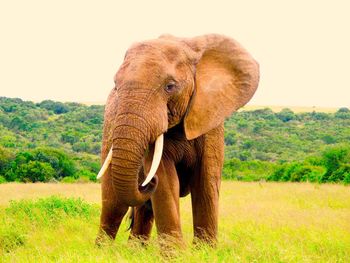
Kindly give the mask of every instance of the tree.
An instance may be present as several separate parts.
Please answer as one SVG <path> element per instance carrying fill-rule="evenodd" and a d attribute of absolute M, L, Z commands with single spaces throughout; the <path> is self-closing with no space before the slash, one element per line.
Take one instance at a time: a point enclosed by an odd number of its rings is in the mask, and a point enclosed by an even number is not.
<path fill-rule="evenodd" d="M 341 108 L 335 113 L 335 117 L 337 118 L 344 119 L 350 119 L 350 110 L 348 108 L 344 107 L 342 108 Z"/>
<path fill-rule="evenodd" d="M 12 162 L 14 158 L 14 154 L 12 152 L 1 146 L 0 147 L 0 175 L 4 175 L 9 168 L 10 167 L 10 163 Z"/>
<path fill-rule="evenodd" d="M 295 116 L 293 111 L 287 108 L 282 109 L 279 113 L 276 114 L 276 115 L 281 121 L 286 122 L 291 121 L 289 120 L 293 120 L 297 117 Z"/>
<path fill-rule="evenodd" d="M 76 170 L 74 162 L 72 161 L 70 157 L 61 150 L 59 150 L 47 147 L 42 147 L 34 150 L 33 153 L 34 159 L 41 162 L 48 163 L 52 166 L 51 167 L 55 169 L 55 172 L 54 176 L 57 180 L 58 179 L 68 176 L 72 176 L 75 172 Z"/>
<path fill-rule="evenodd" d="M 17 175 L 20 181 L 25 182 L 46 182 L 53 178 L 55 174 L 55 170 L 52 168 L 50 164 L 37 161 L 30 161 L 27 163 L 23 164 L 19 166 L 16 170 Z"/>
<path fill-rule="evenodd" d="M 224 141 L 225 141 L 225 145 L 232 145 L 236 143 L 236 138 L 235 140 L 236 133 L 232 130 L 228 130 L 230 131 L 225 132 L 225 136 Z"/>
<path fill-rule="evenodd" d="M 69 111 L 69 107 L 66 105 L 60 102 L 56 102 L 51 100 L 45 100 L 41 102 L 36 105 L 42 108 L 44 108 L 50 111 L 52 111 L 56 114 L 61 114 L 65 113 Z"/>
<path fill-rule="evenodd" d="M 341 180 L 339 174 L 340 171 L 336 171 L 345 164 L 349 164 L 350 160 L 350 148 L 343 146 L 337 146 L 325 151 L 322 155 L 323 159 L 323 164 L 327 170 L 325 174 L 323 175 L 322 180 L 324 182 L 331 181 L 336 182 Z"/>

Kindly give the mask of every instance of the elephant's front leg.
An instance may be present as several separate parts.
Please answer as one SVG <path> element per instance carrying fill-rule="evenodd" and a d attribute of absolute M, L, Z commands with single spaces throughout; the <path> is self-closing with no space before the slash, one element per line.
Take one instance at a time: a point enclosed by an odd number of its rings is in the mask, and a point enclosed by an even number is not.
<path fill-rule="evenodd" d="M 114 239 L 118 230 L 122 220 L 128 209 L 128 206 L 118 202 L 117 199 L 117 195 L 113 187 L 112 183 L 112 179 L 110 175 L 110 167 L 102 178 L 101 189 L 102 187 L 102 211 L 100 219 L 100 226 L 99 233 L 96 240 L 96 245 L 101 245 L 106 239 Z"/>
<path fill-rule="evenodd" d="M 191 186 L 191 196 L 193 215 L 193 219 L 195 242 L 199 239 L 199 240 L 213 244 L 215 244 L 217 240 L 218 218 L 218 209 L 219 191 L 221 180 L 221 174 L 224 156 L 223 141 L 223 126 L 219 126 L 219 127 L 211 131 L 204 136 L 203 153 L 200 168 L 195 173 Z"/>
<path fill-rule="evenodd" d="M 180 223 L 179 202 L 179 181 L 175 166 L 173 161 L 163 159 L 157 171 L 157 175 L 159 179 L 158 186 L 151 199 L 156 223 L 157 231 L 161 239 L 165 238 L 170 237 L 170 240 L 181 245 L 183 244 L 182 237 L 181 227 Z"/>

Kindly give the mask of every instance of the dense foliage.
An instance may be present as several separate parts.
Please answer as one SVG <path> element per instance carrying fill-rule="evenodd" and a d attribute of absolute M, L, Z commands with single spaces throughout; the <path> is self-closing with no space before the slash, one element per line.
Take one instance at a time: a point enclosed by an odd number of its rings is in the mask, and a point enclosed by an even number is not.
<path fill-rule="evenodd" d="M 88 106 L 76 103 L 64 103 L 47 100 L 37 104 L 19 99 L 0 97 L 0 183 L 6 181 L 18 181 L 27 182 L 63 180 L 68 182 L 78 180 L 93 180 L 100 167 L 99 154 L 101 145 L 103 116 L 104 106 Z"/>
<path fill-rule="evenodd" d="M 313 112 L 295 113 L 288 108 L 276 113 L 267 108 L 258 110 L 237 112 L 225 122 L 225 162 L 223 174 L 224 178 L 249 181 L 266 180 L 283 181 L 341 182 L 350 183 L 350 109 L 341 107 L 336 113 Z M 48 100 L 37 103 L 15 99 L 0 97 L 0 182 L 13 181 L 31 182 L 42 181 L 59 181 L 72 182 L 78 180 L 93 180 L 100 167 L 99 160 L 99 154 L 101 145 L 103 116 L 104 106 L 98 105 L 89 106 L 77 103 L 65 103 Z"/>

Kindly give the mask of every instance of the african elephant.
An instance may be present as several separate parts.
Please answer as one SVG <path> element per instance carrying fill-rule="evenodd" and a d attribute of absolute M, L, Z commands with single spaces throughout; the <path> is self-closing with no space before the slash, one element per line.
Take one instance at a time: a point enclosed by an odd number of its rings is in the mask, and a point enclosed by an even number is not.
<path fill-rule="evenodd" d="M 130 237 L 148 239 L 155 219 L 158 235 L 169 236 L 182 243 L 182 235 L 180 221 L 179 198 L 191 194 L 194 233 L 195 239 L 216 243 L 218 222 L 218 201 L 224 155 L 224 119 L 249 101 L 258 86 L 259 76 L 259 65 L 244 48 L 234 40 L 222 35 L 211 34 L 192 38 L 179 38 L 169 35 L 163 35 L 157 39 L 136 43 L 129 48 L 123 62 L 114 78 L 115 86 L 110 93 L 105 107 L 102 148 L 102 168 L 99 174 L 102 178 L 102 211 L 100 221 L 100 229 L 96 242 L 100 242 L 107 236 L 114 239 L 121 222 L 129 207 L 133 207 L 133 221 Z"/>

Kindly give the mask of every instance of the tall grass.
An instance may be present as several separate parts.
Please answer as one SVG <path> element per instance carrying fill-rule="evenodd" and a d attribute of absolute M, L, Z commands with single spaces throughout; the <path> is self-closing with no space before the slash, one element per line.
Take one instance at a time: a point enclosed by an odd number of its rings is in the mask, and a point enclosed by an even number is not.
<path fill-rule="evenodd" d="M 25 197 L 37 198 L 7 202 L 0 207 L 0 262 L 164 262 L 168 261 L 179 262 L 348 262 L 350 255 L 350 187 L 338 185 L 321 185 L 289 183 L 245 183 L 224 181 L 222 185 L 220 208 L 219 239 L 217 247 L 213 248 L 205 245 L 192 246 L 192 232 L 190 198 L 181 199 L 181 214 L 183 233 L 188 248 L 172 251 L 170 258 L 159 247 L 154 229 L 149 246 L 145 247 L 136 242 L 127 242 L 128 234 L 128 222 L 124 221 L 119 231 L 116 241 L 99 248 L 95 247 L 94 242 L 98 229 L 100 205 L 82 200 L 77 196 L 86 196 L 88 191 L 98 200 L 99 185 L 76 185 L 71 198 L 54 196 L 42 198 L 40 193 L 34 193 L 35 185 L 30 185 L 33 194 Z M 56 185 L 60 189 L 65 185 Z M 66 190 L 65 195 L 70 196 Z"/>

